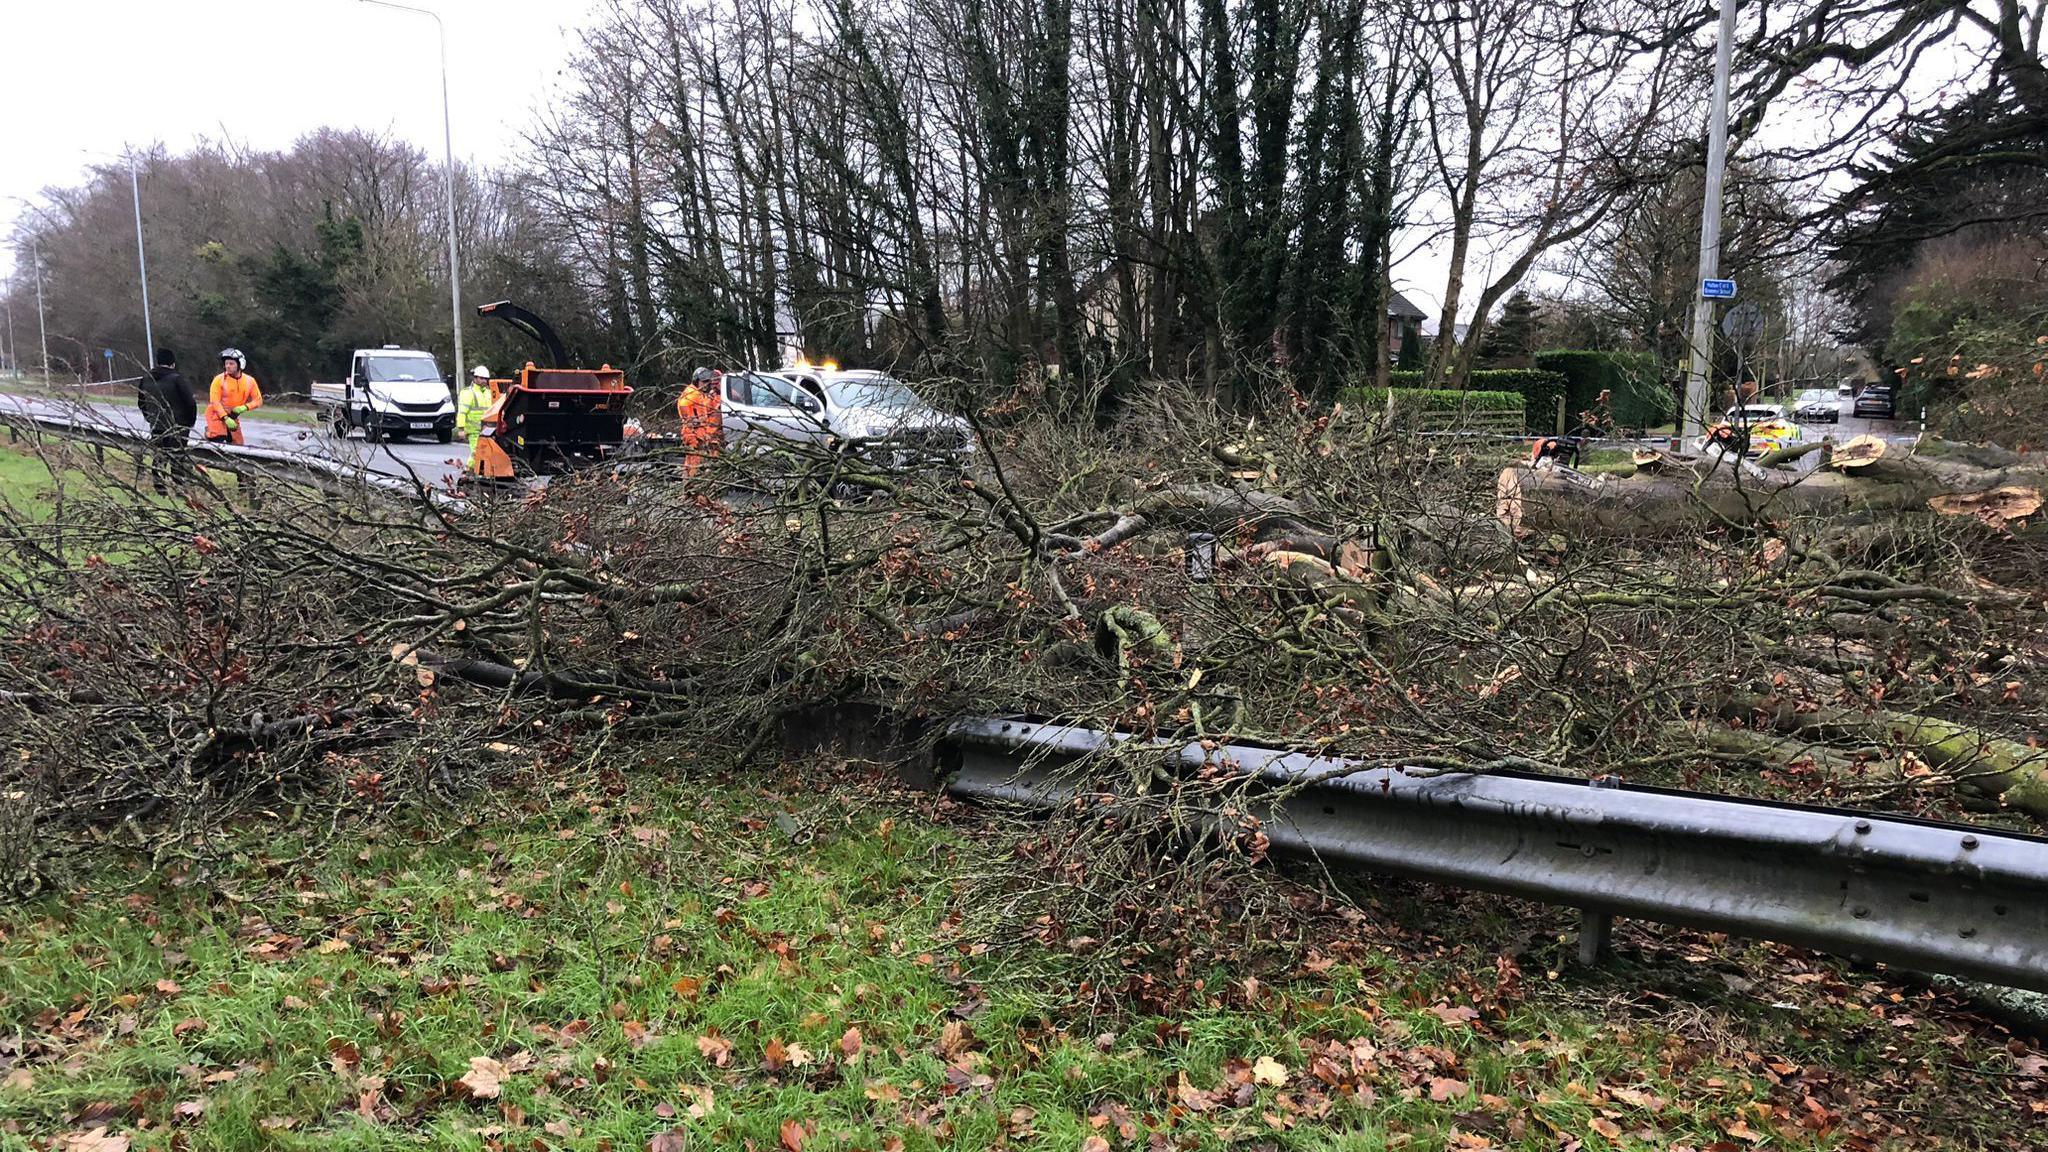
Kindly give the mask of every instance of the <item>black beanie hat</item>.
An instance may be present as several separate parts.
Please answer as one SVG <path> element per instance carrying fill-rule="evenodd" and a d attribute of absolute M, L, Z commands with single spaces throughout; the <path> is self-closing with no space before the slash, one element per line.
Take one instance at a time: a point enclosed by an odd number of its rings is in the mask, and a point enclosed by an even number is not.
<path fill-rule="evenodd" d="M 171 349 L 159 347 L 155 352 L 155 365 L 168 367 L 175 365 L 175 356 Z"/>

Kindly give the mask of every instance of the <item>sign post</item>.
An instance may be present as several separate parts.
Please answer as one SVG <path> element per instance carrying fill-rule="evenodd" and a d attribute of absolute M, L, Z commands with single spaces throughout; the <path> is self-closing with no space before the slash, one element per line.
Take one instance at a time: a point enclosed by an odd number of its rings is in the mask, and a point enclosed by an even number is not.
<path fill-rule="evenodd" d="M 114 370 L 115 350 L 107 348 L 102 351 L 107 364 L 108 380 L 110 383 L 114 378 Z"/>

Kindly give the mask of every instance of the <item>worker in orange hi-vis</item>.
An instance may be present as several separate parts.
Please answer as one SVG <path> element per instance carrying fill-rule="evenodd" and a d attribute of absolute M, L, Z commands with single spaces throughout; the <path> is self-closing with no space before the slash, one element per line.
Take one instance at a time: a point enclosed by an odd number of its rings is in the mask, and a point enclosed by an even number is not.
<path fill-rule="evenodd" d="M 240 417 L 263 404 L 263 398 L 256 380 L 245 372 L 246 358 L 238 348 L 228 348 L 221 351 L 222 371 L 213 378 L 209 390 L 209 402 L 205 412 L 206 438 L 209 442 L 241 445 L 245 443 Z"/>
<path fill-rule="evenodd" d="M 687 476 L 694 476 L 707 455 L 715 455 L 722 445 L 723 433 L 719 394 L 719 375 L 714 369 L 698 369 L 677 402 L 681 440 L 686 450 L 685 467 Z"/>

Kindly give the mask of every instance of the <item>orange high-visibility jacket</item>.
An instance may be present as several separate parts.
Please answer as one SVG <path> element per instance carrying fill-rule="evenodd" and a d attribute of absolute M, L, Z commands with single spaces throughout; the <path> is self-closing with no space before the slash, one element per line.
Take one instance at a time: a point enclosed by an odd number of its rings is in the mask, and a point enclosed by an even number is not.
<path fill-rule="evenodd" d="M 209 388 L 209 402 L 205 413 L 207 438 L 211 440 L 226 438 L 239 445 L 245 442 L 240 427 L 230 430 L 225 422 L 232 409 L 245 406 L 252 410 L 261 406 L 263 398 L 256 380 L 244 371 L 239 378 L 230 378 L 224 373 L 215 375 Z"/>
<path fill-rule="evenodd" d="M 722 438 L 719 397 L 716 390 L 705 390 L 693 382 L 686 386 L 677 403 L 683 441 L 689 446 L 702 446 L 715 443 Z"/>

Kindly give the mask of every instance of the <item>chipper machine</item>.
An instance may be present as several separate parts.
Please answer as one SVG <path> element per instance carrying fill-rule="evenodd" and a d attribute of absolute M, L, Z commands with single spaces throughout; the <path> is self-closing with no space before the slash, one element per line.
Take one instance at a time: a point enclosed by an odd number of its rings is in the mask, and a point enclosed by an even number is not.
<path fill-rule="evenodd" d="M 545 474 L 602 460 L 619 452 L 627 442 L 627 399 L 633 390 L 625 383 L 623 371 L 606 365 L 594 370 L 568 367 L 565 348 L 550 327 L 533 313 L 506 300 L 479 306 L 477 314 L 502 319 L 543 346 L 548 360 L 546 368 L 529 361 L 504 386 L 485 417 L 485 431 L 471 460 L 471 474 L 490 479 L 509 479 L 519 471 Z"/>

